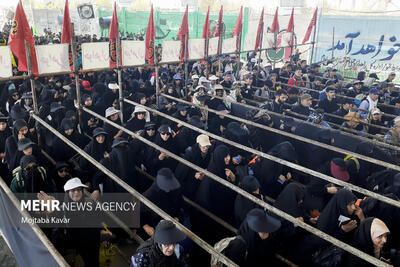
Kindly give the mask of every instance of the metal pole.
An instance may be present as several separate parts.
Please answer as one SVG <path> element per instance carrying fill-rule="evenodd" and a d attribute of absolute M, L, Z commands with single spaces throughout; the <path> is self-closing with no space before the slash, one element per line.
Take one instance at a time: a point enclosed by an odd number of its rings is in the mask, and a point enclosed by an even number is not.
<path fill-rule="evenodd" d="M 276 52 L 277 38 L 277 32 L 275 29 L 274 36 L 274 48 L 273 48 Z M 275 59 L 273 62 L 273 69 L 275 69 L 276 61 Z"/>
<path fill-rule="evenodd" d="M 333 27 L 332 36 L 332 55 L 331 57 L 333 60 L 334 56 L 334 48 L 335 44 L 334 46 L 335 38 L 335 27 Z"/>
<path fill-rule="evenodd" d="M 77 59 L 78 54 L 77 53 L 77 48 L 75 32 L 74 27 L 74 23 L 71 23 L 72 42 L 71 43 L 72 48 L 73 64 L 73 68 L 75 83 L 77 99 L 78 115 L 78 119 L 80 127 L 83 127 L 82 120 L 82 112 L 81 95 L 80 91 L 79 74 Z"/>
<path fill-rule="evenodd" d="M 310 65 L 312 64 L 313 60 L 315 45 L 316 31 L 316 27 L 317 27 L 315 24 L 314 28 L 313 37 L 312 44 L 311 57 L 310 61 Z"/>
<path fill-rule="evenodd" d="M 293 29 L 291 33 L 290 42 L 291 42 L 290 45 L 290 62 L 293 62 L 293 56 L 292 58 L 293 53 L 294 39 L 294 27 L 293 25 Z"/>
<path fill-rule="evenodd" d="M 187 81 L 188 79 L 188 32 L 185 36 L 184 43 L 185 41 L 185 60 L 184 64 L 185 78 L 184 84 L 185 90 L 184 89 L 185 95 L 186 98 L 188 95 Z"/>
<path fill-rule="evenodd" d="M 123 86 L 122 82 L 121 57 L 121 45 L 119 33 L 118 31 L 118 35 L 116 39 L 116 45 L 117 63 L 117 69 L 118 81 L 119 93 L 119 97 L 120 115 L 120 119 L 122 124 L 124 124 L 123 115 L 123 95 L 122 86 Z"/>
<path fill-rule="evenodd" d="M 238 38 L 237 43 L 239 44 L 237 54 L 237 62 L 236 79 L 239 80 L 240 80 L 240 76 L 239 78 L 240 72 L 240 57 L 241 51 L 240 53 L 241 47 L 241 36 L 242 36 L 241 32 L 240 32 L 237 37 Z"/>
<path fill-rule="evenodd" d="M 258 50 L 259 56 L 258 67 L 258 71 L 260 71 L 261 55 L 262 51 L 262 47 L 263 33 L 264 27 L 264 23 L 263 21 L 260 35 L 260 45 Z"/>
<path fill-rule="evenodd" d="M 25 45 L 27 64 L 28 72 L 28 76 L 30 80 L 31 90 L 32 94 L 33 106 L 33 110 L 35 114 L 38 114 L 38 105 L 37 98 L 33 76 L 32 66 L 32 62 L 30 46 L 25 40 Z"/>
<path fill-rule="evenodd" d="M 156 72 L 155 79 L 156 97 L 156 101 L 157 107 L 159 104 L 159 98 L 160 92 L 159 79 L 158 75 L 159 69 L 159 65 L 156 50 L 154 46 L 153 52 L 154 50 L 154 56 L 153 54 L 155 66 L 155 74 Z M 155 46 L 155 44 L 153 45 Z"/>
<path fill-rule="evenodd" d="M 222 54 L 221 56 L 222 50 L 222 33 L 223 32 L 219 31 L 218 48 L 219 48 L 218 51 L 218 71 L 221 72 L 222 66 L 221 58 Z M 219 25 L 218 27 L 220 27 Z"/>
<path fill-rule="evenodd" d="M 207 32 L 205 40 L 205 51 L 204 55 L 206 66 L 207 74 L 206 76 L 207 80 L 209 76 L 210 68 L 209 70 L 210 67 L 208 63 L 208 59 L 209 55 L 208 53 L 209 45 L 209 37 Z M 200 76 L 200 73 L 199 74 Z"/>

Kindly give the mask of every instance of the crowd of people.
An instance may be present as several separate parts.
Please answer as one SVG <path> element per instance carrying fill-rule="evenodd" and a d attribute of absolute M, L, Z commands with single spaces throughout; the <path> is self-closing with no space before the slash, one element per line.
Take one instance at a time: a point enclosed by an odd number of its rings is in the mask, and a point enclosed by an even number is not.
<path fill-rule="evenodd" d="M 397 75 L 391 72 L 385 81 L 380 81 L 375 73 L 360 72 L 356 80 L 345 79 L 331 64 L 323 62 L 324 72 L 319 64 L 308 65 L 306 60 L 293 60 L 273 69 L 270 63 L 260 62 L 254 53 L 249 53 L 246 59 L 238 59 L 236 55 L 229 55 L 188 63 L 189 74 L 185 75 L 183 66 L 162 64 L 155 76 L 155 69 L 147 66 L 122 70 L 122 83 L 118 84 L 117 70 L 83 73 L 79 75 L 80 101 L 84 107 L 141 136 L 159 146 L 220 177 L 294 217 L 381 260 L 399 264 L 400 234 L 400 212 L 396 207 L 298 171 L 292 168 L 213 139 L 190 128 L 161 116 L 160 112 L 224 138 L 331 176 L 339 180 L 363 187 L 396 200 L 400 200 L 400 174 L 391 169 L 239 122 L 226 116 L 228 114 L 329 145 L 333 145 L 394 164 L 399 160 L 398 149 L 378 146 L 380 141 L 396 146 L 400 141 L 400 97 L 393 81 Z M 301 266 L 328 266 L 326 261 L 336 260 L 335 266 L 369 266 L 363 259 L 341 251 L 296 225 L 262 209 L 259 205 L 153 147 L 146 145 L 136 138 L 86 112 L 79 113 L 75 80 L 71 74 L 35 78 L 34 84 L 41 118 L 88 154 L 171 216 L 192 230 L 240 266 L 279 265 L 275 252 Z M 101 193 L 117 193 L 126 191 L 32 117 L 33 104 L 30 80 L 13 80 L 1 83 L 0 108 L 1 175 L 14 193 L 39 193 L 39 197 L 65 192 L 68 201 L 89 201 L 82 192 L 89 191 L 93 200 L 101 199 Z M 140 227 L 135 231 L 146 240 L 133 254 L 130 266 L 207 266 L 211 259 L 178 230 L 174 225 L 143 205 L 140 212 Z M 61 253 L 69 261 L 79 254 L 86 266 L 98 266 L 100 237 L 110 234 L 98 229 L 69 228 L 67 224 L 62 231 L 45 232 Z M 183 197 L 188 198 L 238 229 L 236 236 L 185 202 Z M 124 104 L 121 110 L 119 98 L 120 86 L 124 97 L 138 105 Z M 153 182 L 143 175 L 143 171 L 155 177 Z M 379 139 L 379 143 L 366 141 L 366 137 Z M 214 266 L 223 266 L 217 259 L 212 258 Z M 178 103 L 174 98 L 185 100 L 192 104 Z M 218 112 L 208 112 L 200 107 L 207 107 Z M 162 94 L 156 96 L 156 82 Z M 120 231 L 111 231 L 116 235 L 125 236 Z M 14 68 L 14 76 L 23 74 Z M 148 107 L 158 111 L 149 113 Z"/>

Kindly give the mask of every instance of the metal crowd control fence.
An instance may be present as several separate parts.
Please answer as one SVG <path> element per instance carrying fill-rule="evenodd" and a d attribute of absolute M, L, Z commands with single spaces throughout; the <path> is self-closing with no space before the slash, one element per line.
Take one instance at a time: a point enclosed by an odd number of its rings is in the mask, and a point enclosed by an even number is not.
<path fill-rule="evenodd" d="M 65 137 L 55 129 L 53 128 L 38 116 L 33 113 L 35 120 L 55 135 L 72 148 L 83 157 L 109 177 L 115 182 L 156 213 L 163 218 L 169 220 L 173 221 L 177 228 L 187 235 L 191 239 L 201 247 L 207 251 L 208 253 L 216 255 L 220 260 L 222 262 L 228 266 L 237 266 L 237 265 L 221 253 L 217 251 L 211 246 L 195 234 L 173 218 L 130 186 L 120 178 L 106 168 L 99 162 L 87 154 L 87 153 Z M 137 138 L 142 138 L 131 132 L 129 134 L 133 135 Z M 163 149 L 160 147 L 155 147 L 158 149 Z M 87 111 L 85 107 L 83 110 Z M 101 118 L 105 120 L 107 119 Z"/>
<path fill-rule="evenodd" d="M 251 99 L 244 98 L 245 101 L 257 104 L 259 104 L 267 102 L 271 102 L 274 100 L 266 97 L 255 96 L 253 100 Z M 366 121 L 360 121 L 361 124 L 366 125 L 383 130 L 390 130 L 390 128 L 388 127 L 377 125 L 369 123 Z M 342 117 L 334 114 L 328 113 L 324 113 L 324 116 L 327 116 L 333 118 L 339 119 L 343 121 L 347 121 Z M 296 105 L 294 104 L 290 104 L 285 102 L 284 105 L 288 107 L 292 107 Z M 315 101 L 313 102 L 319 102 L 314 98 L 311 99 Z M 272 93 L 273 92 L 272 90 L 268 90 L 268 92 Z M 351 110 L 356 110 L 356 109 L 352 107 Z M 337 124 L 336 124 L 332 124 L 334 125 L 341 126 Z M 331 122 L 327 122 L 330 124 L 331 124 Z"/>
<path fill-rule="evenodd" d="M 297 86 L 293 85 L 288 85 L 290 84 L 280 82 L 280 84 L 281 84 L 288 87 L 296 88 L 309 91 L 316 92 L 320 93 L 320 91 L 313 89 L 310 88 Z M 378 103 L 377 106 L 382 106 L 390 108 L 399 108 L 395 106 L 383 103 Z M 338 94 L 337 97 L 349 99 L 354 100 L 356 98 L 343 95 Z M 396 115 L 385 113 L 382 115 L 393 118 L 397 117 Z M 361 109 L 357 108 L 355 108 L 356 110 L 368 112 L 368 110 Z M 283 77 L 279 77 L 288 80 L 291 78 Z M 312 99 L 314 100 L 318 102 L 320 101 L 317 99 Z M 304 81 L 302 82 L 306 82 L 308 81 Z M 310 83 L 309 81 L 308 83 Z"/>
<path fill-rule="evenodd" d="M 264 202 L 225 180 L 207 171 L 158 146 L 142 137 L 107 119 L 81 106 L 80 102 L 80 98 L 77 99 L 79 109 L 84 111 L 119 129 L 124 131 L 143 142 L 194 169 L 202 172 L 212 179 L 226 186 L 270 211 L 287 220 L 298 225 L 304 229 L 337 246 L 373 264 L 381 266 L 391 266 L 388 264 L 384 263 L 377 259 L 332 237 L 317 229 L 304 223 Z M 32 115 L 34 119 L 79 153 L 96 167 L 107 175 L 118 184 L 162 217 L 174 221 L 178 228 L 181 230 L 208 252 L 218 256 L 223 263 L 229 266 L 237 266 L 220 253 L 216 251 L 209 245 L 179 223 L 159 208 L 149 201 L 114 174 L 88 155 L 82 150 L 45 122 L 37 115 L 37 109 L 34 114 Z M 333 178 L 281 159 L 276 158 L 269 155 L 214 135 L 210 134 L 209 135 L 216 139 L 237 147 L 254 153 L 263 157 L 313 175 L 336 184 L 347 187 L 395 206 L 399 207 L 400 205 L 397 201 L 392 200 L 356 186 L 339 181 Z M 28 78 L 32 80 L 35 77 L 66 74 L 75 74 L 76 76 L 80 73 L 137 67 L 137 65 L 133 66 L 124 66 L 117 68 L 102 68 L 76 71 L 76 67 L 74 72 L 56 73 L 49 73 L 38 75 L 31 75 L 31 68 L 28 76 L 24 76 L 4 78 L 0 79 L 0 81 L 7 81 Z M 197 131 L 207 134 L 207 132 L 177 120 L 187 127 L 191 127 Z M 180 61 L 175 62 L 160 62 L 168 64 L 180 63 Z M 241 51 L 242 53 L 253 52 L 253 50 L 248 51 Z M 78 82 L 75 90 L 80 90 Z M 122 90 L 120 90 L 120 99 L 122 99 Z M 268 49 L 260 49 L 261 52 Z M 154 109 L 153 112 L 159 112 Z M 225 53 L 228 54 L 236 54 L 234 53 Z M 142 64 L 144 65 L 149 66 L 148 64 Z M 76 55 L 74 61 L 76 62 Z M 151 66 L 159 65 L 155 64 Z"/>
<path fill-rule="evenodd" d="M 268 154 L 240 144 L 219 136 L 211 133 L 168 115 L 161 112 L 157 110 L 144 106 L 142 106 L 146 109 L 170 120 L 181 124 L 186 127 L 196 131 L 200 133 L 205 134 L 215 139 L 233 146 L 243 150 L 273 161 L 292 168 L 314 176 L 319 178 L 330 182 L 353 190 L 365 195 L 369 196 L 387 203 L 400 208 L 400 202 L 365 189 L 346 182 L 341 181 L 332 177 L 299 165 L 283 159 L 278 158 L 274 156 Z M 134 133 L 130 131 L 125 128 L 114 123 L 110 123 L 111 125 L 130 134 Z M 84 108 L 84 110 L 90 114 L 99 118 L 103 117 L 94 112 L 88 109 Z M 130 100 L 125 100 L 125 102 L 134 105 L 141 105 L 138 103 L 134 102 Z M 108 123 L 110 120 L 103 120 Z M 397 168 L 400 166 L 393 165 Z"/>
<path fill-rule="evenodd" d="M 230 114 L 225 114 L 224 116 L 231 119 L 253 126 L 283 135 L 304 142 L 314 145 L 336 152 L 346 155 L 350 155 L 357 158 L 382 166 L 400 171 L 400 166 L 392 164 L 363 155 L 323 143 L 310 139 L 280 130 L 264 125 L 246 120 Z M 167 98 L 172 99 L 175 101 L 183 103 L 188 105 L 195 106 L 198 108 L 206 110 L 213 113 L 218 114 L 218 111 L 205 107 L 198 105 L 164 94 L 160 94 Z M 133 102 L 125 99 L 126 102 L 133 104 Z M 163 116 L 162 114 L 159 115 Z"/>
<path fill-rule="evenodd" d="M 239 102 L 234 102 L 235 104 L 252 109 L 261 111 L 265 111 L 269 114 L 271 114 L 277 116 L 281 118 L 288 118 L 293 119 L 296 121 L 316 127 L 322 129 L 327 129 L 326 127 L 319 125 L 311 123 L 313 122 L 308 122 L 295 117 L 286 115 L 263 109 L 259 107 L 246 104 Z M 375 139 L 369 139 L 365 137 L 355 135 L 347 132 L 341 131 L 341 134 L 359 139 L 365 141 L 372 143 L 375 145 L 384 147 L 389 149 L 396 150 L 400 150 L 400 146 L 391 145 L 390 143 L 386 143 L 380 142 Z M 220 99 L 225 100 L 224 98 L 213 95 L 212 97 Z"/>
<path fill-rule="evenodd" d="M 343 249 L 348 252 L 365 260 L 372 264 L 380 266 L 391 266 L 391 265 L 383 262 L 323 232 L 305 223 L 300 221 L 288 214 L 266 203 L 222 178 L 217 176 L 205 169 L 199 167 L 159 146 L 129 130 L 86 108 L 83 108 L 84 111 L 124 132 L 154 148 L 174 159 L 200 172 L 202 172 L 210 178 L 222 184 L 257 204 L 285 219 L 299 226 L 309 232 Z M 246 147 L 220 137 L 210 134 L 207 132 L 187 124 L 178 120 L 175 121 L 178 121 L 186 127 L 190 127 L 199 132 L 207 134 L 216 139 L 240 148 L 254 153 L 288 166 L 302 170 L 306 170 L 310 173 L 316 176 L 325 176 L 325 180 L 344 186 L 347 184 L 325 175 L 322 175 L 316 172 L 289 162 L 285 161 Z M 370 195 L 383 201 L 384 197 L 374 193 L 368 193 L 367 190 L 352 185 L 348 188 L 356 189 L 360 192 L 366 192 Z M 393 205 L 399 207 L 400 203 L 389 199 L 388 201 Z M 115 181 L 119 180 L 119 184 L 126 184 L 115 176 L 110 177 Z M 53 132 L 57 132 L 57 136 L 65 138 L 54 129 L 49 129 Z M 145 108 L 153 112 L 159 112 L 146 106 Z M 103 172 L 104 167 L 96 161 L 101 167 Z M 40 124 L 44 123 L 41 119 Z M 77 147 L 76 151 L 79 151 Z M 127 100 L 124 101 L 128 103 Z"/>
<path fill-rule="evenodd" d="M 238 229 L 237 229 L 228 223 L 209 211 L 201 207 L 201 206 L 184 196 L 183 197 L 184 201 L 210 218 L 228 230 L 235 234 L 237 233 Z M 297 265 L 285 258 L 279 254 L 275 254 L 275 257 L 281 261 L 289 266 L 294 267 L 298 267 Z M 156 179 L 152 176 L 146 172 L 137 167 L 135 169 L 142 174 L 153 181 Z M 274 202 L 274 199 L 270 199 L 271 202 Z"/>

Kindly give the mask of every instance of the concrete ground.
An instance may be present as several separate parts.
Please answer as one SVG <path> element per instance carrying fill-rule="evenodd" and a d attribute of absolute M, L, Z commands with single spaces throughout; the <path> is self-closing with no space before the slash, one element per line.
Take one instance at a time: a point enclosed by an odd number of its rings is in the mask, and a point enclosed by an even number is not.
<path fill-rule="evenodd" d="M 16 267 L 18 266 L 15 260 L 14 256 L 11 251 L 0 230 L 0 266 L 3 267 Z"/>

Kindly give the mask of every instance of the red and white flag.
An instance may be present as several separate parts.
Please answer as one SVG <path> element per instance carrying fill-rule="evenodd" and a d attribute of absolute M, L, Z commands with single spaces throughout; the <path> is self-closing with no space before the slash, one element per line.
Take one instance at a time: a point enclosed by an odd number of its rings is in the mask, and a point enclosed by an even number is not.
<path fill-rule="evenodd" d="M 311 20 L 306 33 L 304 38 L 302 42 L 302 44 L 306 43 L 309 40 L 312 30 L 315 25 L 316 27 L 317 15 L 318 8 L 316 8 L 314 14 L 312 18 L 312 20 Z"/>

